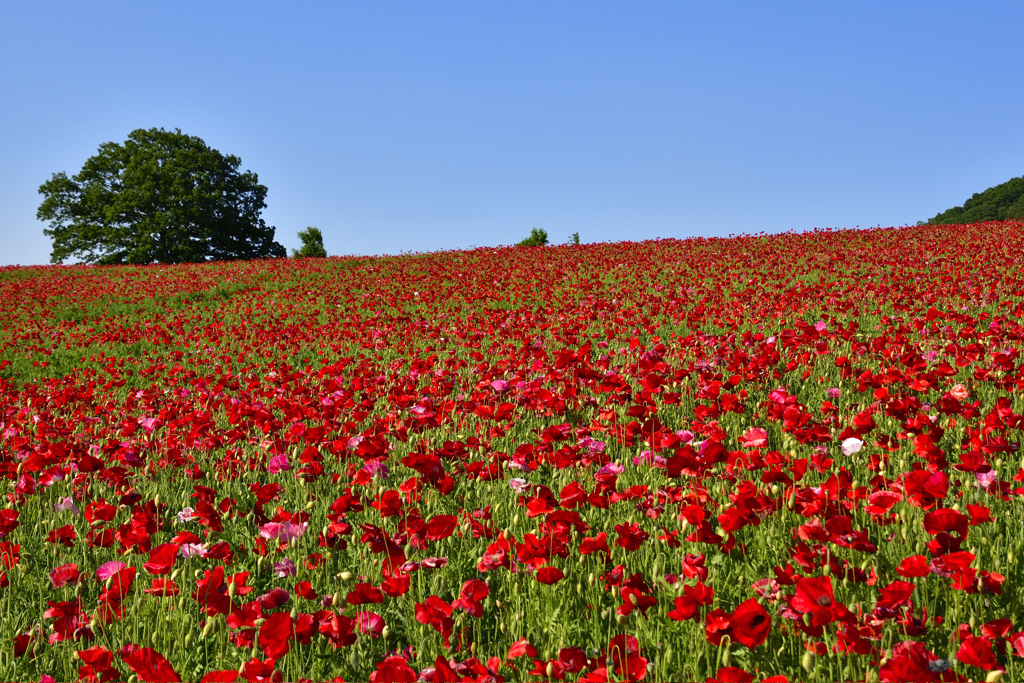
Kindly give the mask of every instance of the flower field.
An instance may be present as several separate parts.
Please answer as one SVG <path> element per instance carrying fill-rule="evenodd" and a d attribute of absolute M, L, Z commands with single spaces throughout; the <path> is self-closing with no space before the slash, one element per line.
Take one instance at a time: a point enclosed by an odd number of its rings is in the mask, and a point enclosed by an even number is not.
<path fill-rule="evenodd" d="M 1019 680 L 1024 676 L 1024 499 L 1020 446 L 1024 417 L 1024 222 L 1007 222 L 563 247 L 487 249 L 394 257 L 280 260 L 173 266 L 0 268 L 0 467 L 6 481 L 0 519 L 0 680 L 171 681 L 855 680 L 912 681 Z"/>

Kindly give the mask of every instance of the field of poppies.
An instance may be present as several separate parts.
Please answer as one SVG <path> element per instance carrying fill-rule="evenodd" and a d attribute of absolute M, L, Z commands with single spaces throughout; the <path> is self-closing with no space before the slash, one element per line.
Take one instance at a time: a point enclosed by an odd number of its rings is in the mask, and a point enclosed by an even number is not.
<path fill-rule="evenodd" d="M 1019 680 L 1024 674 L 1023 472 L 1019 451 L 1024 409 L 1024 222 L 1006 222 L 564 247 L 487 249 L 394 257 L 281 260 L 180 266 L 0 268 L 0 465 L 7 495 L 0 513 L 0 680 L 173 681 L 853 680 L 892 681 Z"/>

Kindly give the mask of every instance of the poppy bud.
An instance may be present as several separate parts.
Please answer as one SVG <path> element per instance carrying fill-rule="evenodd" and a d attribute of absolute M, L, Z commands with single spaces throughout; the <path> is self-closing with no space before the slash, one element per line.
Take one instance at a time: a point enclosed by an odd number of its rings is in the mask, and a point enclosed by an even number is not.
<path fill-rule="evenodd" d="M 812 623 L 812 617 L 811 613 L 807 612 L 809 613 L 804 613 L 803 617 L 803 621 L 805 625 L 805 626 L 810 627 Z"/>
<path fill-rule="evenodd" d="M 629 595 L 629 599 L 631 603 L 635 606 L 639 605 L 638 604 L 638 601 L 635 593 L 630 593 Z"/>
<path fill-rule="evenodd" d="M 591 572 L 588 577 L 588 585 L 592 587 L 595 583 L 595 576 L 593 572 Z"/>
<path fill-rule="evenodd" d="M 626 615 L 618 614 L 615 619 L 616 619 L 616 623 L 620 626 L 624 626 L 627 622 L 628 618 Z"/>
<path fill-rule="evenodd" d="M 670 665 L 672 663 L 674 652 L 671 646 L 668 646 L 665 651 L 664 656 L 664 661 L 666 665 Z"/>
<path fill-rule="evenodd" d="M 520 518 L 518 513 L 516 513 L 513 518 L 513 525 L 517 526 L 519 524 Z"/>
<path fill-rule="evenodd" d="M 546 676 L 548 679 L 552 678 L 554 673 L 554 669 L 553 662 L 548 662 L 548 663 L 545 669 Z"/>
<path fill-rule="evenodd" d="M 807 649 L 801 659 L 801 665 L 804 669 L 804 670 L 810 674 L 814 670 L 816 657 L 812 651 L 808 650 Z"/>
<path fill-rule="evenodd" d="M 989 671 L 985 679 L 986 683 L 999 683 L 1001 680 L 1004 672 L 998 669 L 994 669 Z"/>
<path fill-rule="evenodd" d="M 228 594 L 230 598 L 234 598 L 236 594 L 237 590 L 236 583 L 233 581 L 229 583 L 228 590 Z"/>
<path fill-rule="evenodd" d="M 499 623 L 499 630 L 503 635 L 506 631 L 506 626 L 504 622 Z"/>
<path fill-rule="evenodd" d="M 340 593 L 336 592 L 332 598 L 332 606 L 337 609 L 341 607 L 344 603 L 343 599 Z"/>
<path fill-rule="evenodd" d="M 340 575 L 341 580 L 345 582 L 349 581 L 352 577 L 352 576 L 351 572 L 347 571 L 343 571 Z"/>

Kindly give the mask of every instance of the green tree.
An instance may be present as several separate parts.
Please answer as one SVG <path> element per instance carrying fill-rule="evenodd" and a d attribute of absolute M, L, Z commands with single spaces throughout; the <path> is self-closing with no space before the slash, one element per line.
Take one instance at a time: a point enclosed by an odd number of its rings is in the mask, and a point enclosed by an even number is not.
<path fill-rule="evenodd" d="M 575 232 L 570 235 L 568 239 L 566 244 L 572 246 L 577 246 L 581 244 L 579 233 Z"/>
<path fill-rule="evenodd" d="M 996 186 L 992 187 L 981 193 L 976 193 L 961 206 L 951 208 L 937 215 L 927 222 L 933 224 L 964 224 L 977 222 L 1024 218 L 1024 177 L 1018 177 Z"/>
<path fill-rule="evenodd" d="M 548 245 L 548 233 L 544 230 L 533 227 L 530 236 L 519 243 L 519 246 L 527 246 L 536 247 Z"/>
<path fill-rule="evenodd" d="M 122 264 L 172 263 L 283 257 L 288 253 L 274 238 L 275 228 L 266 224 L 260 216 L 268 189 L 259 183 L 256 173 L 239 171 L 241 160 L 208 147 L 200 138 L 154 128 L 134 130 L 123 144 L 105 142 L 73 178 L 58 172 L 38 189 L 44 197 L 36 216 L 51 225 L 43 232 L 53 240 L 51 262 L 59 264 L 70 257 L 86 263 Z"/>
<path fill-rule="evenodd" d="M 321 231 L 316 227 L 311 226 L 297 233 L 302 243 L 302 247 L 298 250 L 292 249 L 292 258 L 322 257 L 326 257 L 327 253 L 323 244 L 323 239 Z"/>

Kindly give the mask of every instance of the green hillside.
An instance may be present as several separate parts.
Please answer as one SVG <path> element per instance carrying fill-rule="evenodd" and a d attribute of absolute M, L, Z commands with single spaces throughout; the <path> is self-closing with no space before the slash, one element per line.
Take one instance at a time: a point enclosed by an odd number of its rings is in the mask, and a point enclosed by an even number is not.
<path fill-rule="evenodd" d="M 927 223 L 936 224 L 960 224 L 984 221 L 1024 218 L 1024 177 L 1019 177 L 990 188 L 981 193 L 976 193 L 961 206 L 951 208 L 930 219 Z"/>

